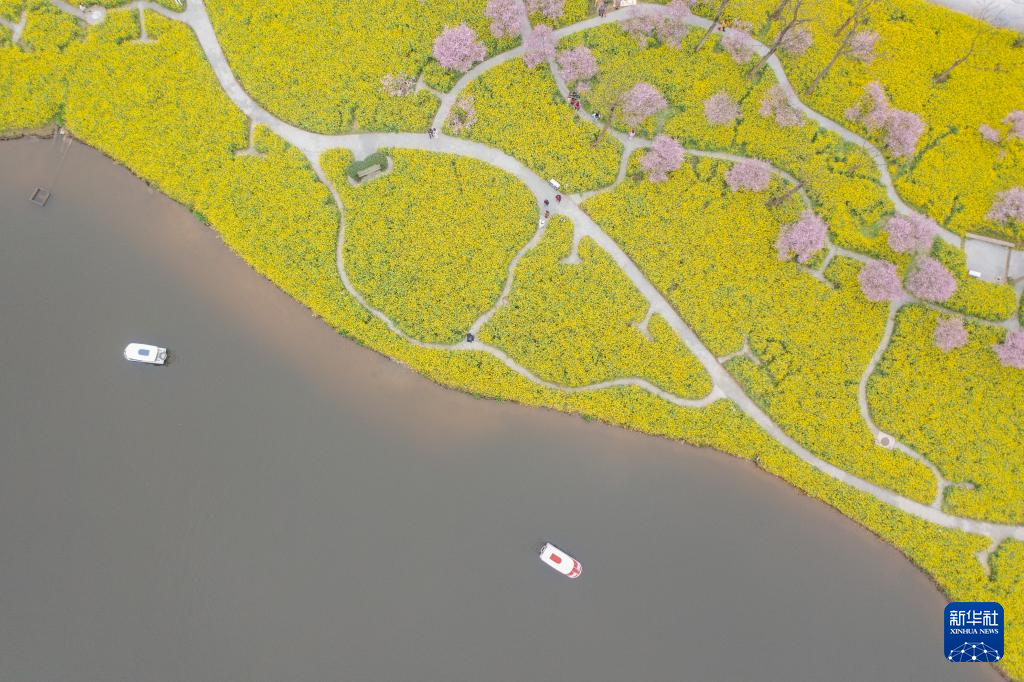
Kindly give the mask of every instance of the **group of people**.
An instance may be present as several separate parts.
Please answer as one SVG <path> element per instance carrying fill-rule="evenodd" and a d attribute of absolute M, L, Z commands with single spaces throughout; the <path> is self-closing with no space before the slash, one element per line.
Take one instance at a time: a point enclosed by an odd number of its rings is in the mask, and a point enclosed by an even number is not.
<path fill-rule="evenodd" d="M 437 131 L 435 127 L 430 127 L 427 131 L 428 138 L 432 139 L 437 136 Z"/>
<path fill-rule="evenodd" d="M 576 93 L 570 93 L 569 101 L 571 105 L 578 112 L 581 108 L 581 102 Z"/>
<path fill-rule="evenodd" d="M 550 212 L 549 208 L 550 204 L 550 199 L 544 199 L 543 204 L 545 208 L 544 213 L 544 220 L 546 221 L 550 216 Z M 555 199 L 556 203 L 560 203 L 562 199 L 562 195 L 560 193 L 555 195 Z"/>

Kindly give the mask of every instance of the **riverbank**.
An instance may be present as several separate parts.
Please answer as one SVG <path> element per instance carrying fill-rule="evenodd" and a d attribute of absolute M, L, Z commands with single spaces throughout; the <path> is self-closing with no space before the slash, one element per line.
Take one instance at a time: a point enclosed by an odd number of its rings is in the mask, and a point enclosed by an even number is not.
<path fill-rule="evenodd" d="M 676 679 L 680 668 L 704 679 L 825 679 L 858 678 L 998 679 L 990 666 L 952 668 L 940 656 L 933 633 L 944 599 L 900 554 L 853 523 L 741 460 L 557 413 L 473 398 L 444 388 L 338 335 L 225 249 L 216 233 L 97 153 L 76 144 L 68 154 L 47 208 L 31 206 L 25 191 L 54 173 L 53 141 L 28 139 L 0 144 L 0 241 L 1 357 L 20 359 L 4 366 L 0 427 L 10 445 L 0 466 L 0 542 L 11 550 L 0 557 L 8 614 L 0 628 L 0 677 L 7 679 L 120 679 L 319 680 L 340 674 L 355 679 L 427 680 L 532 679 L 539 667 L 558 677 L 621 681 L 642 668 L 645 679 Z M 585 579 L 565 584 L 536 560 L 534 544 L 543 538 L 562 543 L 585 562 Z M 176 360 L 162 370 L 126 364 L 119 352 L 128 337 L 167 343 Z M 792 642 L 814 638 L 812 651 L 793 656 Z M 878 652 L 864 662 L 864 645 Z"/>
<path fill-rule="evenodd" d="M 1015 0 L 989 0 L 984 2 L 980 0 L 929 0 L 931 3 L 975 17 L 997 26 L 1006 27 L 1019 31 L 1024 31 L 1024 4 Z"/>
<path fill-rule="evenodd" d="M 184 26 L 156 20 L 158 43 L 145 48 L 117 47 L 119 58 L 73 59 L 68 125 L 77 134 L 114 155 L 209 222 L 235 250 L 253 266 L 338 329 L 444 384 L 484 395 L 555 407 L 673 438 L 714 445 L 757 461 L 759 465 L 831 504 L 901 548 L 952 595 L 979 597 L 1004 590 L 1006 571 L 996 570 L 991 581 L 983 569 L 1011 565 L 1018 559 L 1017 542 L 998 543 L 1011 528 L 975 525 L 974 521 L 920 504 L 929 500 L 915 494 L 916 503 L 873 486 L 826 465 L 789 439 L 782 448 L 735 408 L 738 403 L 765 427 L 773 426 L 747 395 L 732 387 L 737 403 L 720 400 L 702 410 L 676 409 L 655 397 L 626 387 L 574 395 L 532 382 L 483 347 L 425 348 L 397 335 L 376 312 L 362 304 L 358 291 L 340 286 L 334 251 L 339 227 L 336 210 L 307 164 L 318 170 L 319 153 L 330 146 L 348 146 L 357 150 L 388 143 L 417 147 L 428 144 L 424 135 L 322 137 L 295 130 L 256 107 L 239 88 L 223 59 L 206 15 L 193 12 L 186 18 L 197 32 L 224 89 L 246 111 L 298 141 L 298 151 L 260 126 L 247 141 L 248 122 L 226 101 Z M 653 287 L 644 275 L 598 227 L 586 226 L 645 293 Z M 509 166 L 529 185 L 547 189 L 544 181 L 507 156 L 471 150 Z M 703 348 L 677 312 L 655 297 L 693 348 Z M 103 102 L 109 121 L 98 120 L 88 103 Z M 263 157 L 235 155 L 251 141 Z M 148 153 L 154 140 L 161 140 L 162 153 Z M 190 107 L 181 107 L 180 93 L 188 93 Z M 146 81 L 133 89 L 124 85 L 135 79 Z M 158 91 L 166 95 L 155 102 L 149 94 Z M 717 358 L 710 356 L 706 366 L 717 367 Z M 958 531 L 963 527 L 979 533 L 973 536 Z M 132 27 L 123 21 L 116 27 L 128 31 Z M 987 551 L 1000 547 L 989 562 Z M 981 562 L 975 561 L 975 553 L 986 553 Z M 108 73 L 115 64 L 122 73 Z M 943 529 L 921 519 L 935 520 Z"/>

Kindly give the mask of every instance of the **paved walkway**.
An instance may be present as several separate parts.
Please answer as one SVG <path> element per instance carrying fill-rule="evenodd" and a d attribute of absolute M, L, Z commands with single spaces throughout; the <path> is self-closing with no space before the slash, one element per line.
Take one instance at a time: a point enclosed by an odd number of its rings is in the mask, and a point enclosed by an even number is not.
<path fill-rule="evenodd" d="M 27 11 L 23 10 L 18 22 L 16 23 L 0 17 L 0 26 L 6 27 L 11 33 L 11 44 L 17 44 L 25 27 L 27 19 Z"/>
<path fill-rule="evenodd" d="M 710 395 L 698 401 L 683 401 L 641 379 L 622 379 L 586 387 L 562 387 L 539 379 L 500 350 L 475 341 L 448 345 L 427 344 L 409 337 L 385 315 L 368 304 L 348 279 L 342 256 L 344 233 L 343 207 L 337 193 L 318 164 L 323 151 L 344 147 L 360 158 L 382 147 L 416 149 L 455 154 L 481 160 L 504 170 L 525 183 L 539 200 L 552 193 L 547 182 L 516 159 L 485 145 L 440 134 L 435 139 L 418 133 L 379 133 L 324 135 L 306 131 L 285 123 L 262 108 L 242 89 L 226 60 L 202 0 L 189 0 L 186 10 L 177 14 L 147 1 L 135 5 L 185 23 L 192 28 L 225 93 L 254 122 L 265 126 L 303 152 L 322 181 L 328 186 L 342 213 L 338 251 L 340 277 L 350 294 L 403 339 L 419 346 L 449 350 L 474 350 L 490 353 L 515 371 L 537 383 L 556 390 L 580 391 L 631 384 L 687 407 L 705 405 L 724 396 L 797 457 L 832 478 L 911 515 L 937 525 L 989 537 L 996 543 L 1008 537 L 1024 541 L 1024 526 L 992 523 L 950 515 L 937 508 L 911 500 L 853 475 L 817 457 L 789 436 L 754 402 L 625 252 L 570 197 L 560 204 L 560 211 L 573 222 L 577 235 L 589 237 L 615 261 L 650 304 L 650 314 L 659 313 L 709 373 L 714 387 Z M 894 204 L 901 213 L 909 211 L 894 189 L 883 156 L 867 141 L 803 105 L 792 90 L 776 56 L 768 61 L 791 97 L 791 103 L 820 124 L 863 148 L 875 159 Z M 555 32 L 561 36 L 624 17 L 627 13 L 619 11 L 603 18 L 591 19 Z M 458 85 L 442 99 L 442 107 L 451 105 L 468 80 L 461 78 Z M 499 63 L 515 57 L 502 54 L 476 67 L 477 75 Z M 661 6 L 642 5 L 633 10 L 644 13 L 661 12 Z M 707 20 L 695 17 L 690 23 L 707 27 Z M 52 0 L 56 5 L 75 10 L 61 0 Z M 760 45 L 761 54 L 767 49 Z"/>

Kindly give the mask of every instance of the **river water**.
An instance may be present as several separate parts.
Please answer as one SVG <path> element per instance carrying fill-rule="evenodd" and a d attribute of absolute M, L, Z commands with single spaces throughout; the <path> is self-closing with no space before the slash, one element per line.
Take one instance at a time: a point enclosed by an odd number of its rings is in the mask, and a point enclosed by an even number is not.
<path fill-rule="evenodd" d="M 991 667 L 947 663 L 942 654 L 943 596 L 901 555 L 840 515 L 738 459 L 542 410 L 480 400 L 435 386 L 395 363 L 338 336 L 233 256 L 207 227 L 96 152 L 75 143 L 62 163 L 54 141 L 25 140 L 0 144 L 0 680 L 99 682 L 493 681 L 794 680 L 994 680 Z M 583 561 L 583 577 L 571 582 L 542 565 L 535 555 L 542 540 L 551 540 Z M 164 369 L 130 365 L 120 355 L 130 339 L 169 346 L 174 361 Z M 44 209 L 27 201 L 33 186 L 52 183 L 55 195 Z"/>

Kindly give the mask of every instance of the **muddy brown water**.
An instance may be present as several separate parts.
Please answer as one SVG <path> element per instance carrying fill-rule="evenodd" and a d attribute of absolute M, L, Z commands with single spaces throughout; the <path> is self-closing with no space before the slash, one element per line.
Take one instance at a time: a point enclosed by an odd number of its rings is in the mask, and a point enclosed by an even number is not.
<path fill-rule="evenodd" d="M 1000 679 L 990 666 L 946 663 L 942 655 L 943 596 L 897 552 L 842 516 L 738 459 L 538 409 L 480 400 L 440 387 L 331 331 L 231 254 L 208 227 L 94 151 L 75 143 L 56 174 L 59 152 L 50 140 L 22 140 L 0 144 L 0 681 L 287 682 L 316 681 L 970 680 Z M 583 576 L 574 582 L 555 574 L 536 559 L 541 540 L 551 540 L 582 560 Z M 169 346 L 174 362 L 163 369 L 131 365 L 120 354 L 131 339 Z M 27 201 L 34 186 L 53 182 L 54 194 L 45 209 Z"/>

